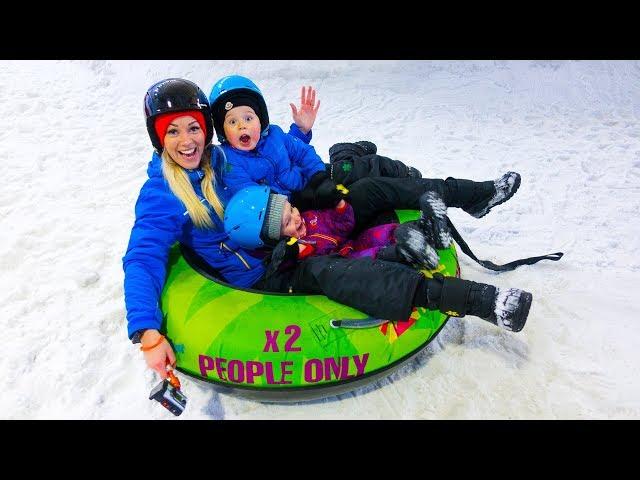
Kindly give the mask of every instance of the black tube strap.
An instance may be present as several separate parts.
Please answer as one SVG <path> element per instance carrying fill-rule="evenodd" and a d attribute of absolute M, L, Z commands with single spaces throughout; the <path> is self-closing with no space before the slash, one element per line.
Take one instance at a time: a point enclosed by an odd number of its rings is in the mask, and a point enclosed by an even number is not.
<path fill-rule="evenodd" d="M 490 270 L 497 271 L 510 271 L 522 265 L 532 265 L 542 260 L 548 260 L 557 261 L 561 259 L 563 255 L 563 252 L 558 252 L 541 256 L 531 257 L 521 259 L 510 262 L 503 265 L 499 265 L 487 260 L 479 260 L 471 250 L 454 226 L 449 218 L 447 216 L 447 221 L 452 237 L 460 247 L 463 252 L 479 264 Z"/>

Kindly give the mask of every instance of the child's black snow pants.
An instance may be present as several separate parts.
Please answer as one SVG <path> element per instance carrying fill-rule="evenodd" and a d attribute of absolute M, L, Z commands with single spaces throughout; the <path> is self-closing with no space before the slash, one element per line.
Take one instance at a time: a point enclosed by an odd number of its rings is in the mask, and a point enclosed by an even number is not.
<path fill-rule="evenodd" d="M 337 302 L 357 309 L 373 317 L 391 320 L 405 320 L 411 315 L 417 288 L 424 276 L 417 270 L 399 263 L 363 258 L 350 259 L 335 254 L 308 258 L 296 264 L 294 269 L 279 272 L 268 279 L 264 278 L 252 287 L 262 290 L 290 293 L 322 294 Z"/>
<path fill-rule="evenodd" d="M 493 181 L 479 182 L 449 177 L 445 180 L 437 179 L 394 178 L 384 177 L 369 177 L 360 179 L 348 186 L 349 192 L 346 199 L 353 207 L 356 221 L 354 232 L 356 234 L 369 225 L 380 213 L 396 209 L 419 209 L 419 199 L 422 194 L 428 191 L 434 191 L 438 193 L 447 207 L 457 207 L 464 208 L 471 205 L 494 189 Z"/>

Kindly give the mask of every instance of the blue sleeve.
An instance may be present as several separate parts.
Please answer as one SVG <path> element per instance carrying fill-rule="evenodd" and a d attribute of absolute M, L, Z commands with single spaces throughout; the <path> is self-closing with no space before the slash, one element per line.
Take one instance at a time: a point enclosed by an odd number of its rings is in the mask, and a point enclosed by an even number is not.
<path fill-rule="evenodd" d="M 285 135 L 285 144 L 292 166 L 292 170 L 302 175 L 302 183 L 296 188 L 292 188 L 292 190 L 302 190 L 306 185 L 309 179 L 318 172 L 326 170 L 325 165 L 312 146 L 305 144 L 295 137 L 289 135 Z"/>
<path fill-rule="evenodd" d="M 288 134 L 293 136 L 299 139 L 305 143 L 305 144 L 309 144 L 311 142 L 312 138 L 312 130 L 311 130 L 306 134 L 303 133 L 295 123 L 292 123 L 289 130 Z"/>
<path fill-rule="evenodd" d="M 164 195 L 153 192 L 145 192 L 144 187 L 136 204 L 136 217 L 125 256 L 123 258 L 125 303 L 127 312 L 128 330 L 129 339 L 138 330 L 147 328 L 160 329 L 163 319 L 159 305 L 160 296 L 165 282 L 168 256 L 171 247 L 178 239 L 182 221 L 178 212 L 171 213 L 167 202 L 173 201 Z"/>

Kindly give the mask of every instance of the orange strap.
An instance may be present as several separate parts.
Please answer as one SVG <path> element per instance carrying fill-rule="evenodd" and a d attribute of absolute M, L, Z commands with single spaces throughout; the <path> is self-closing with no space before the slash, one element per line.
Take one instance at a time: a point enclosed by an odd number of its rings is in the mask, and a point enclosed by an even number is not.
<path fill-rule="evenodd" d="M 141 346 L 140 349 L 142 351 L 147 351 L 152 349 L 158 346 L 165 338 L 164 336 L 160 334 L 160 336 L 157 341 L 153 345 L 149 346 Z"/>
<path fill-rule="evenodd" d="M 179 379 L 175 375 L 172 370 L 168 370 L 167 374 L 170 384 L 175 388 L 179 390 L 181 386 Z"/>

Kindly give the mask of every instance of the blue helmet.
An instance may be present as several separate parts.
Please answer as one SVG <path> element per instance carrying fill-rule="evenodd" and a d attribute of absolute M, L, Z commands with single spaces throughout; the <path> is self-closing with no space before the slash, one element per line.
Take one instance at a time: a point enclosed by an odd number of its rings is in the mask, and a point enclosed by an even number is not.
<path fill-rule="evenodd" d="M 151 86 L 146 93 L 144 99 L 144 111 L 148 133 L 152 144 L 158 152 L 162 152 L 162 145 L 155 130 L 155 120 L 157 116 L 163 113 L 175 111 L 197 110 L 201 111 L 205 119 L 206 129 L 205 145 L 209 144 L 213 137 L 213 128 L 209 103 L 205 94 L 194 82 L 179 78 L 169 78 L 160 81 Z"/>
<path fill-rule="evenodd" d="M 267 107 L 260 89 L 248 78 L 238 75 L 230 75 L 218 80 L 213 86 L 209 96 L 209 102 L 211 109 L 214 127 L 219 141 L 222 143 L 225 141 L 223 125 L 226 111 L 234 106 L 247 105 L 253 108 L 260 122 L 262 130 L 262 136 L 267 135 L 269 124 L 269 119 Z"/>
<path fill-rule="evenodd" d="M 279 240 L 283 212 L 287 199 L 285 195 L 271 193 L 268 186 L 257 185 L 243 188 L 236 193 L 228 203 L 225 209 L 224 222 L 225 231 L 234 242 L 242 248 L 251 249 L 263 247 L 266 242 L 273 244 Z"/>

